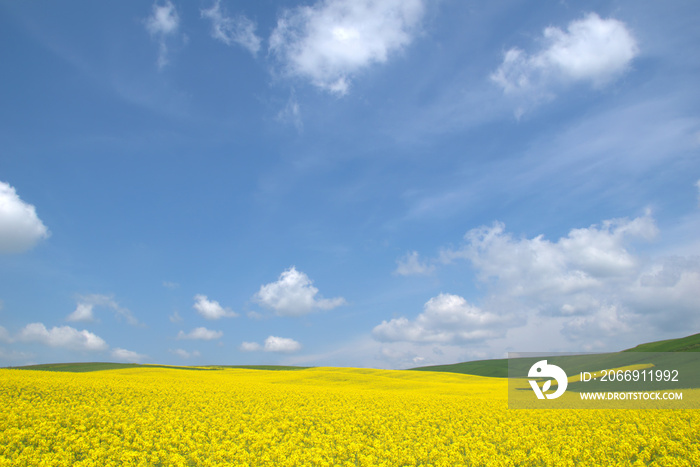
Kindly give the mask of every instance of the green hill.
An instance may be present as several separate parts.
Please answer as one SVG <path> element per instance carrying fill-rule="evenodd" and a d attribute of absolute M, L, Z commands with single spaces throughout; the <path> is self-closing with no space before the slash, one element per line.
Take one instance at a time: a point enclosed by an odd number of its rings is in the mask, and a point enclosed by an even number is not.
<path fill-rule="evenodd" d="M 660 341 L 642 344 L 630 349 L 625 350 L 625 352 L 700 352 L 700 333 L 681 338 Z"/>
<path fill-rule="evenodd" d="M 623 354 L 627 352 L 700 352 L 700 333 L 686 337 L 642 344 L 633 348 L 613 353 L 598 354 L 594 356 L 562 356 L 551 358 L 551 363 L 567 361 L 570 366 L 573 362 L 575 368 L 582 371 L 589 370 L 593 358 L 599 369 L 616 367 L 638 363 L 633 354 Z M 429 371 L 448 372 L 493 377 L 508 377 L 508 359 L 493 359 L 464 362 L 453 364 L 428 366 L 411 368 L 412 371 Z M 530 364 L 531 359 L 520 359 L 523 367 Z M 518 365 L 520 362 L 511 362 L 511 365 Z"/>

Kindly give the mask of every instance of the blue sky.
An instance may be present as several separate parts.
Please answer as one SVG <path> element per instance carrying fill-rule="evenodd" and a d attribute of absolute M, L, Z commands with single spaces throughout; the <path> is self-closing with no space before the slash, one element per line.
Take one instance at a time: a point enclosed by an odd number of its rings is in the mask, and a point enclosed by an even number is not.
<path fill-rule="evenodd" d="M 293 364 L 399 368 L 502 356 L 509 351 L 600 351 L 700 332 L 700 52 L 700 6 L 695 2 L 488 2 L 403 0 L 243 1 L 143 2 L 0 2 L 0 365 L 73 361 L 115 361 L 178 364 Z"/>

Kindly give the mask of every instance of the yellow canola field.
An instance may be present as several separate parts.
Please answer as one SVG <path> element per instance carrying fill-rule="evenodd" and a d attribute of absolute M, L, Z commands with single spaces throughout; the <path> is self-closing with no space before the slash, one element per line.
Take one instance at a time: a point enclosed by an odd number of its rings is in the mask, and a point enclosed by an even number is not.
<path fill-rule="evenodd" d="M 0 466 L 327 466 L 566 466 L 571 465 L 700 466 L 700 410 L 507 410 L 507 380 L 444 373 L 332 368 L 280 371 L 232 369 L 201 371 L 155 368 L 139 368 L 82 373 L 66 373 L 0 369 Z"/>

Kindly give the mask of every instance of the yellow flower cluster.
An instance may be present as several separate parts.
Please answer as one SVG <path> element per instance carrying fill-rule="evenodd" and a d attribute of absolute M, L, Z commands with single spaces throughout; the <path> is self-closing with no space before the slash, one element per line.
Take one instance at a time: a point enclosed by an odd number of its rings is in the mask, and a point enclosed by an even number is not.
<path fill-rule="evenodd" d="M 691 410 L 508 410 L 506 380 L 442 373 L 336 368 L 320 368 L 292 371 L 229 369 L 198 371 L 158 368 L 139 368 L 84 373 L 66 373 L 0 369 L 0 466 L 368 466 L 571 466 L 575 465 L 700 466 L 700 412 Z"/>

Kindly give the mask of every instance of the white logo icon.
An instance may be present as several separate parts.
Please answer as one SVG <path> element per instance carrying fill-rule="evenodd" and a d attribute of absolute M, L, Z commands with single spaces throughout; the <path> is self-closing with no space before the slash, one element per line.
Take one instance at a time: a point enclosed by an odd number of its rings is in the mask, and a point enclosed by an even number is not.
<path fill-rule="evenodd" d="M 551 394 L 543 394 L 551 387 L 552 379 L 545 381 L 541 389 L 540 388 L 535 380 L 528 380 L 538 399 L 544 399 L 546 395 L 546 399 L 555 399 L 559 397 L 565 392 L 568 385 L 568 379 L 566 373 L 559 367 L 555 365 L 547 364 L 547 360 L 542 360 L 535 363 L 530 369 L 528 375 L 530 377 L 545 377 L 554 378 L 557 383 L 557 390 Z"/>

